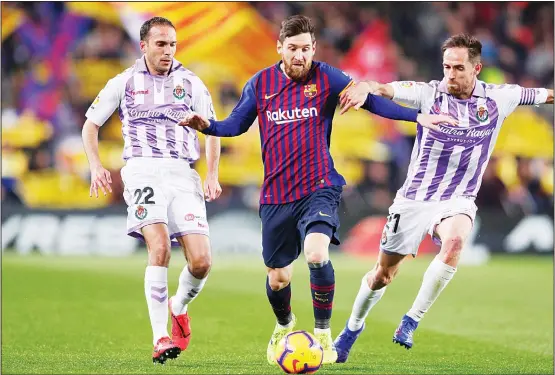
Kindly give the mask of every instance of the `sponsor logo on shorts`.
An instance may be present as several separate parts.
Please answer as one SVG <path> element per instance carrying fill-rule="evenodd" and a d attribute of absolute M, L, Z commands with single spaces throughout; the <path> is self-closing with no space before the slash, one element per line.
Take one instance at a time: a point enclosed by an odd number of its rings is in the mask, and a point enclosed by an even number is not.
<path fill-rule="evenodd" d="M 207 228 L 207 224 L 200 222 L 198 222 L 198 227 L 203 228 Z"/>
<path fill-rule="evenodd" d="M 401 83 L 401 86 L 405 88 L 410 88 L 412 87 L 414 83 L 410 81 L 405 81 Z"/>
<path fill-rule="evenodd" d="M 319 211 L 319 213 L 318 213 L 320 216 L 331 217 L 330 215 L 323 213 L 321 212 L 323 211 Z"/>
<path fill-rule="evenodd" d="M 135 217 L 140 220 L 141 220 L 145 219 L 148 213 L 147 209 L 144 206 L 140 205 L 138 206 L 137 207 L 135 213 Z"/>
<path fill-rule="evenodd" d="M 191 214 L 193 213 L 187 213 L 189 214 L 185 215 L 185 221 L 193 221 L 195 219 L 195 215 Z"/>

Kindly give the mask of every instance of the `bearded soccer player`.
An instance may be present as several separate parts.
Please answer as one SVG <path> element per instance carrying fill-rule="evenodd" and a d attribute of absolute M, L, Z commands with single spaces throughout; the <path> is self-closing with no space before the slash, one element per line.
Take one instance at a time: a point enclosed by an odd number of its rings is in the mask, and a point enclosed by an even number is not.
<path fill-rule="evenodd" d="M 194 74 L 173 58 L 176 51 L 176 30 L 169 20 L 156 16 L 143 24 L 140 30 L 140 46 L 143 56 L 131 67 L 109 81 L 86 113 L 87 119 L 83 128 L 83 140 L 91 171 L 91 195 L 98 195 L 98 189 L 110 191 L 111 176 L 100 162 L 98 148 L 98 131 L 115 110 L 119 108 L 124 144 L 123 158 L 127 163 L 120 172 L 125 185 L 124 197 L 128 207 L 127 234 L 145 240 L 148 251 L 148 265 L 145 272 L 144 287 L 153 334 L 153 361 L 159 364 L 176 357 L 188 347 L 191 331 L 187 307 L 200 292 L 205 284 L 211 265 L 209 230 L 206 218 L 205 198 L 210 201 L 219 197 L 221 190 L 218 180 L 218 165 L 220 153 L 220 138 L 208 136 L 206 140 L 206 155 L 208 163 L 208 174 L 204 182 L 204 193 L 199 175 L 190 165 L 201 157 L 197 132 L 178 125 L 188 111 L 196 111 L 211 119 L 215 118 L 211 98 L 203 82 Z M 168 268 L 171 252 L 171 242 L 181 246 L 187 262 L 180 275 L 176 294 L 168 300 Z M 172 318 L 172 338 L 168 333 L 168 308 Z"/>
<path fill-rule="evenodd" d="M 258 115 L 264 168 L 264 179 L 260 199 L 260 215 L 262 222 L 262 252 L 267 271 L 266 292 L 277 321 L 267 349 L 267 359 L 270 364 L 275 363 L 275 350 L 280 339 L 293 330 L 296 320 L 290 306 L 292 263 L 300 254 L 302 244 L 310 272 L 310 281 L 315 321 L 315 335 L 324 349 L 324 363 L 336 362 L 337 353 L 334 347 L 330 327 L 335 286 L 334 269 L 329 258 L 328 247 L 330 243 L 339 244 L 337 230 L 339 226 L 338 209 L 345 180 L 335 169 L 329 150 L 332 121 L 340 93 L 353 82 L 347 74 L 322 62 L 313 61 L 315 50 L 314 27 L 307 17 L 297 15 L 289 18 L 282 23 L 277 49 L 282 58 L 280 62 L 259 72 L 247 82 L 239 102 L 227 119 L 223 121 L 209 120 L 198 114 L 191 115 L 181 123 L 211 135 L 228 137 L 237 136 L 247 131 Z M 370 95 L 363 108 L 385 117 L 423 123 L 432 127 L 441 122 L 457 123 L 446 115 L 421 115 L 415 110 L 402 107 L 383 98 Z"/>
<path fill-rule="evenodd" d="M 425 113 L 444 113 L 458 119 L 459 126 L 455 128 L 442 123 L 436 131 L 418 126 L 416 139 L 406 180 L 398 192 L 389 212 L 388 220 L 383 232 L 377 264 L 364 276 L 349 319 L 344 329 L 335 341 L 339 355 L 338 362 L 345 362 L 354 343 L 364 329 L 364 322 L 369 312 L 381 298 L 387 286 L 394 278 L 401 262 L 407 255 L 416 256 L 417 249 L 428 232 L 442 248 L 425 272 L 420 290 L 411 308 L 403 317 L 393 337 L 393 342 L 410 349 L 413 345 L 413 335 L 420 321 L 455 274 L 461 251 L 472 228 L 477 209 L 474 203 L 485 170 L 504 120 L 520 105 L 553 104 L 553 90 L 541 88 L 524 88 L 517 85 L 491 85 L 476 79 L 481 70 L 481 42 L 472 36 L 461 34 L 447 39 L 442 45 L 444 80 L 425 83 L 407 81 L 384 84 L 373 82 L 362 82 L 348 89 L 341 98 L 342 113 L 353 107 L 361 107 L 370 93 L 404 103 Z"/>

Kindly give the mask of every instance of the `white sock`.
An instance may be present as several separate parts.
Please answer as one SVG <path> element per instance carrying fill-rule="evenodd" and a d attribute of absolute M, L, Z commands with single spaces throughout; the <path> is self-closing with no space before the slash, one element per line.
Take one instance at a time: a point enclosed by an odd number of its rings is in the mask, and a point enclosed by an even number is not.
<path fill-rule="evenodd" d="M 186 314 L 188 304 L 193 301 L 200 292 L 205 284 L 208 276 L 202 279 L 195 278 L 190 272 L 186 265 L 179 276 L 179 283 L 176 294 L 172 299 L 172 311 L 174 315 Z"/>
<path fill-rule="evenodd" d="M 347 325 L 350 331 L 357 331 L 362 327 L 369 312 L 373 307 L 382 297 L 386 289 L 386 286 L 378 290 L 371 290 L 367 280 L 371 272 L 367 272 L 362 279 L 361 286 L 355 300 L 350 318 Z"/>
<path fill-rule="evenodd" d="M 436 257 L 431 263 L 424 275 L 422 285 L 414 302 L 412 307 L 407 314 L 411 318 L 418 322 L 422 319 L 424 315 L 435 301 L 439 295 L 453 277 L 457 269 L 444 263 Z"/>
<path fill-rule="evenodd" d="M 170 337 L 167 330 L 168 316 L 168 306 L 167 302 L 168 296 L 167 267 L 155 266 L 147 266 L 145 273 L 145 292 L 153 334 L 154 346 L 160 338 L 166 336 Z"/>

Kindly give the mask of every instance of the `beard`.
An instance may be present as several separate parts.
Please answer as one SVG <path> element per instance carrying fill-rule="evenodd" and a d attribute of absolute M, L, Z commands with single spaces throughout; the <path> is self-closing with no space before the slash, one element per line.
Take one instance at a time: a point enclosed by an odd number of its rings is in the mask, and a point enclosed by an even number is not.
<path fill-rule="evenodd" d="M 457 96 L 461 94 L 461 90 L 459 86 L 455 87 L 456 86 L 448 86 L 447 89 L 449 94 L 454 95 L 452 96 Z"/>
<path fill-rule="evenodd" d="M 472 93 L 472 83 L 458 83 L 453 85 L 453 86 L 447 82 L 447 89 L 448 93 L 458 98 L 466 96 L 470 96 Z"/>
<path fill-rule="evenodd" d="M 310 69 L 310 64 L 307 64 L 302 66 L 290 64 L 284 60 L 283 59 L 285 73 L 293 80 L 297 81 L 306 78 Z"/>

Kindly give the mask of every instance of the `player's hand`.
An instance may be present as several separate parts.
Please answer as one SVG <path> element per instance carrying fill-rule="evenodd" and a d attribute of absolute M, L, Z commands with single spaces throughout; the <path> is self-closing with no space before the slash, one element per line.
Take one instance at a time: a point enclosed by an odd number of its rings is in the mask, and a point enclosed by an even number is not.
<path fill-rule="evenodd" d="M 379 83 L 372 81 L 363 81 L 351 86 L 341 94 L 340 99 L 340 114 L 346 113 L 349 109 L 353 107 L 357 110 L 364 104 L 369 94 L 379 94 Z"/>
<path fill-rule="evenodd" d="M 209 127 L 210 125 L 209 121 L 205 118 L 199 114 L 193 112 L 185 117 L 178 125 L 183 126 L 189 127 L 198 131 L 201 131 Z"/>
<path fill-rule="evenodd" d="M 91 167 L 91 178 L 90 193 L 90 197 L 93 197 L 93 191 L 97 199 L 98 197 L 98 189 L 100 188 L 105 196 L 107 195 L 107 189 L 111 194 L 112 190 L 110 185 L 112 182 L 111 176 L 109 171 L 104 168 L 100 165 Z"/>
<path fill-rule="evenodd" d="M 448 124 L 454 126 L 458 126 L 458 120 L 455 119 L 448 115 L 440 114 L 418 114 L 417 118 L 417 122 L 424 127 L 434 130 L 439 130 L 439 124 Z"/>
<path fill-rule="evenodd" d="M 216 175 L 208 173 L 206 177 L 204 184 L 204 193 L 206 201 L 210 202 L 218 198 L 222 194 L 222 189 L 218 181 L 218 177 Z"/>

